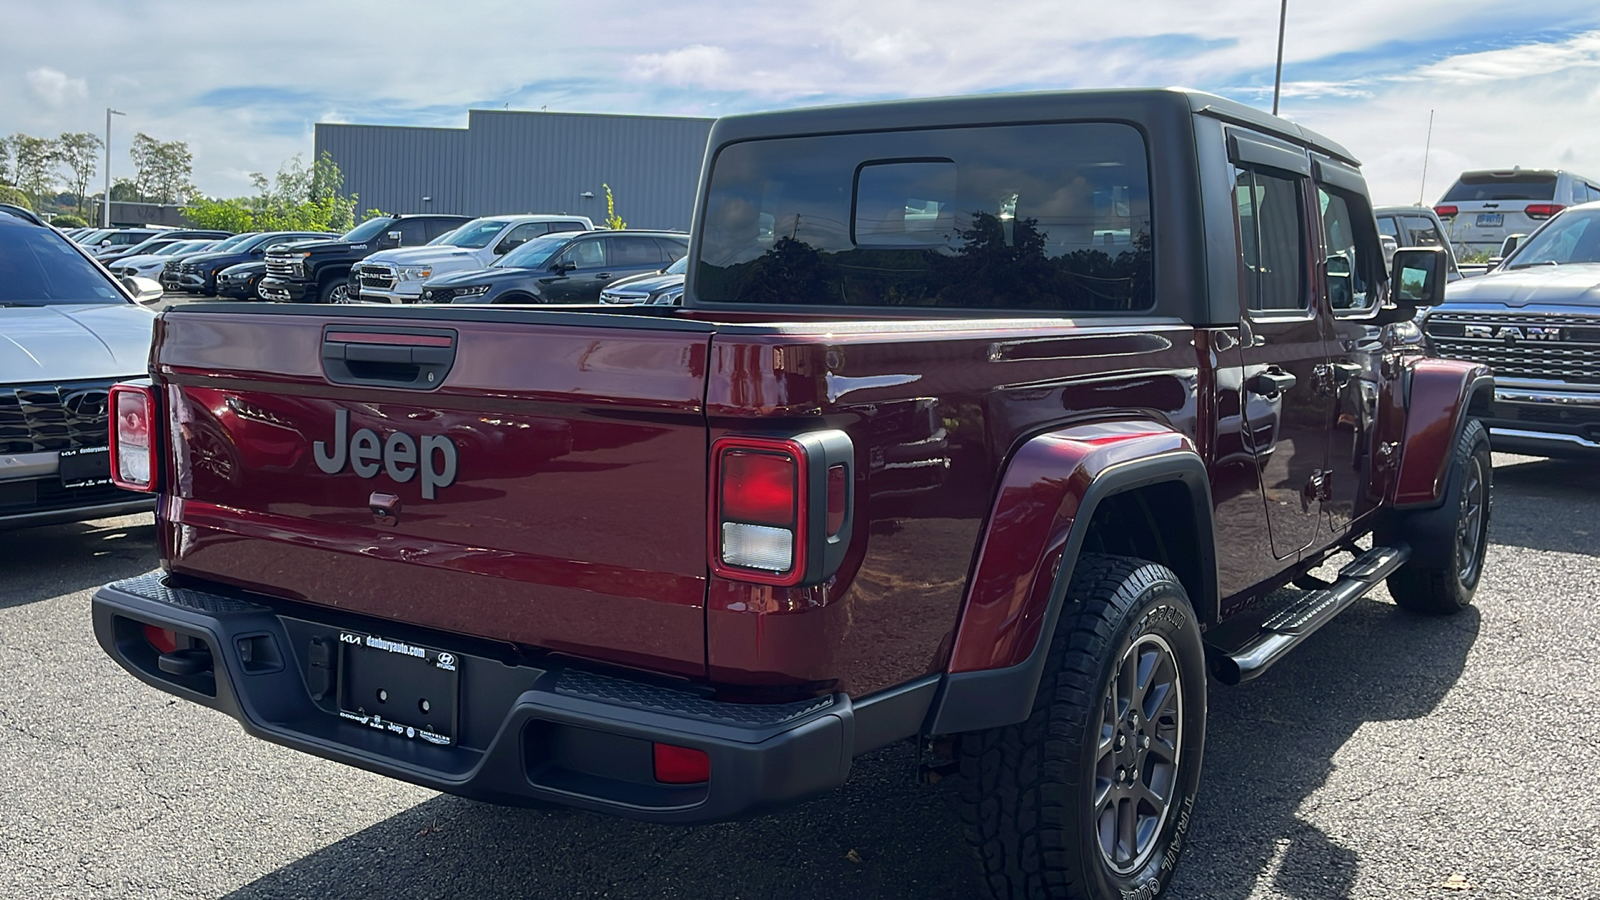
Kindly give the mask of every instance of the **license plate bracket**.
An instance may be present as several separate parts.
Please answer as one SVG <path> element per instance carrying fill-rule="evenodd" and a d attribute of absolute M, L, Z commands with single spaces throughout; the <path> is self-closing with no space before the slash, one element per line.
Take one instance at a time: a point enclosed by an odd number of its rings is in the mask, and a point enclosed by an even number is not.
<path fill-rule="evenodd" d="M 1475 224 L 1479 227 L 1503 227 L 1503 213 L 1481 213 L 1476 216 Z"/>
<path fill-rule="evenodd" d="M 63 488 L 76 488 L 98 486 L 111 484 L 109 447 L 93 447 L 62 450 L 59 455 L 58 474 Z"/>
<path fill-rule="evenodd" d="M 403 738 L 444 746 L 454 745 L 458 737 L 459 659 L 455 654 L 367 633 L 340 631 L 340 663 L 338 669 L 339 716 Z"/>

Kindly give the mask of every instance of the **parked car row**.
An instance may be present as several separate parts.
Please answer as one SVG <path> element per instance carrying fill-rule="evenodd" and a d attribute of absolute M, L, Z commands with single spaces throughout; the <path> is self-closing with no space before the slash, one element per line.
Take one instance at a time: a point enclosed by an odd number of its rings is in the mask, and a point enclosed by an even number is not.
<path fill-rule="evenodd" d="M 1567 207 L 1600 200 L 1600 181 L 1563 170 L 1514 168 L 1499 170 L 1474 170 L 1463 172 L 1434 206 L 1434 211 L 1447 224 L 1449 240 L 1458 253 L 1504 254 L 1503 245 L 1513 235 L 1530 233 Z"/>

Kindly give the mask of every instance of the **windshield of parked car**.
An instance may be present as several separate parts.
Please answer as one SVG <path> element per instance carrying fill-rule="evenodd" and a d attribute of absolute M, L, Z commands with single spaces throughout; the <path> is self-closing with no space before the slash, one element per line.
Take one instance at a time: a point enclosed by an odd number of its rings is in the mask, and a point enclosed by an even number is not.
<path fill-rule="evenodd" d="M 664 270 L 664 274 L 684 274 L 687 272 L 688 256 L 683 256 L 671 264 Z"/>
<path fill-rule="evenodd" d="M 367 220 L 341 236 L 339 240 L 350 243 L 363 243 L 375 238 L 385 230 L 391 223 L 391 219 L 380 217 Z"/>
<path fill-rule="evenodd" d="M 110 229 L 96 229 L 79 236 L 75 241 L 82 245 L 87 246 L 91 246 L 97 243 L 101 238 L 110 233 Z"/>
<path fill-rule="evenodd" d="M 253 232 L 246 232 L 225 239 L 215 245 L 211 250 L 216 251 L 223 251 L 233 249 L 259 236 L 259 233 Z"/>
<path fill-rule="evenodd" d="M 1576 210 L 1560 215 L 1526 241 L 1506 262 L 1505 269 L 1520 269 L 1533 266 L 1600 262 L 1600 218 L 1600 210 Z"/>
<path fill-rule="evenodd" d="M 555 233 L 536 237 L 508 253 L 492 266 L 503 268 L 540 268 L 560 249 L 565 246 L 570 239 L 570 234 Z"/>
<path fill-rule="evenodd" d="M 1552 200 L 1558 178 L 1552 174 L 1464 175 L 1446 192 L 1441 202 L 1511 201 L 1519 200 Z"/>
<path fill-rule="evenodd" d="M 497 219 L 480 219 L 466 224 L 453 231 L 447 240 L 442 241 L 441 244 L 471 249 L 479 249 L 488 245 L 506 226 L 509 220 Z"/>
<path fill-rule="evenodd" d="M 115 288 L 101 270 L 91 263 L 62 236 L 49 229 L 7 221 L 0 215 L 0 306 L 39 306 L 128 302 L 127 298 Z"/>
<path fill-rule="evenodd" d="M 190 241 L 182 241 L 172 244 L 157 251 L 150 255 L 169 256 L 185 252 L 196 252 L 208 249 L 219 242 L 211 240 L 192 240 Z"/>
<path fill-rule="evenodd" d="M 431 240 L 427 242 L 427 246 L 447 244 L 459 229 L 453 229 L 443 233 Z"/>

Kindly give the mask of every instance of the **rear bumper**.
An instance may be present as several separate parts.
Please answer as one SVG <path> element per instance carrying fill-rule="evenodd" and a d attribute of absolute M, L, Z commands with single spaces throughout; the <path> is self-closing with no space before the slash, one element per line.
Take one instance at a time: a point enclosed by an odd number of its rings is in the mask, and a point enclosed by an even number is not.
<path fill-rule="evenodd" d="M 21 511 L 9 511 L 0 513 L 0 530 L 118 517 L 154 511 L 154 498 L 129 493 L 128 496 L 136 499 L 102 502 L 80 506 L 60 508 L 29 509 Z"/>
<path fill-rule="evenodd" d="M 918 733 L 938 682 L 931 678 L 856 704 L 842 694 L 783 704 L 731 704 L 639 679 L 523 663 L 502 657 L 505 648 L 454 636 L 349 618 L 243 594 L 223 594 L 177 586 L 158 572 L 101 587 L 93 599 L 93 629 L 104 651 L 131 673 L 154 687 L 226 713 L 255 737 L 441 791 L 495 803 L 569 805 L 652 822 L 691 824 L 732 819 L 820 794 L 845 782 L 854 754 Z M 338 716 L 337 690 L 327 691 L 328 673 L 311 665 L 315 645 L 336 647 L 345 627 L 455 653 L 461 664 L 456 742 L 446 747 L 408 739 Z M 658 783 L 651 768 L 652 742 L 703 750 L 710 759 L 710 781 L 688 785 Z M 209 649 L 211 669 L 181 676 L 161 670 L 158 652 L 144 638 L 144 625 L 168 629 Z"/>

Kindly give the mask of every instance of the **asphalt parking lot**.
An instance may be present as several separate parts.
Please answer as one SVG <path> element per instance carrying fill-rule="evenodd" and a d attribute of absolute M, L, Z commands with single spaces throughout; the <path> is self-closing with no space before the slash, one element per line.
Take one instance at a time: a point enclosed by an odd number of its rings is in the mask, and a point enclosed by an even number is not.
<path fill-rule="evenodd" d="M 860 762 L 849 785 L 809 804 L 752 821 L 691 829 L 647 826 L 580 813 L 501 809 L 439 795 L 246 738 L 234 721 L 146 688 L 104 657 L 89 631 L 89 597 L 96 585 L 155 567 L 152 519 L 144 516 L 0 534 L 0 897 L 407 897 L 966 898 L 979 889 L 941 790 L 911 783 L 909 747 L 890 748 Z M 1492 555 L 1475 609 L 1443 621 L 1403 614 L 1382 594 L 1362 601 L 1260 680 L 1240 688 L 1213 688 L 1205 777 L 1191 843 L 1169 896 L 1180 898 L 1600 898 L 1600 704 L 1595 697 L 1600 611 L 1591 598 L 1600 575 L 1600 472 L 1592 465 L 1497 456 Z"/>

